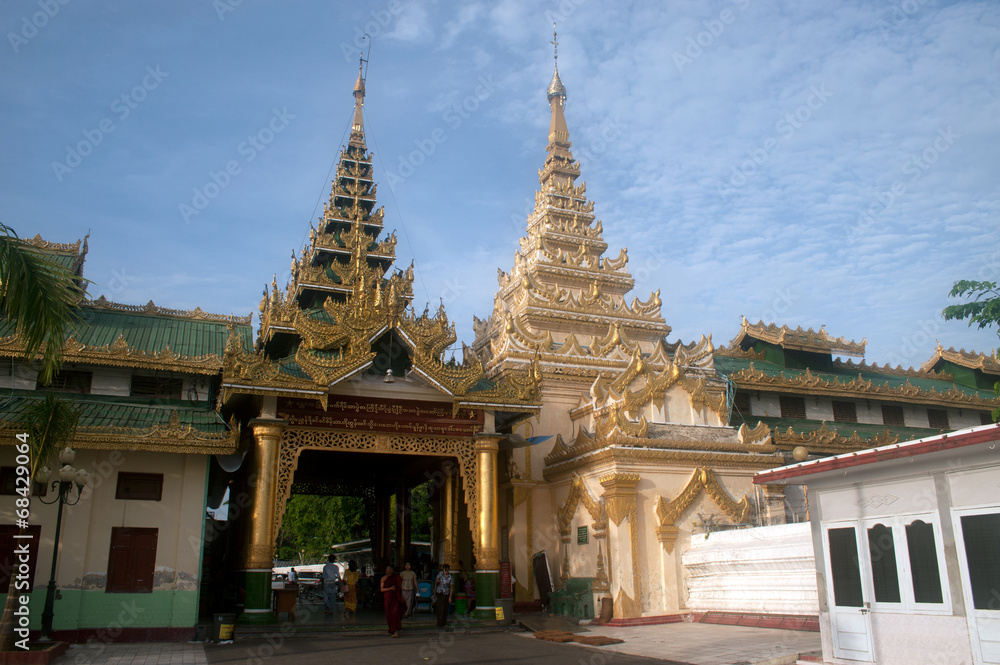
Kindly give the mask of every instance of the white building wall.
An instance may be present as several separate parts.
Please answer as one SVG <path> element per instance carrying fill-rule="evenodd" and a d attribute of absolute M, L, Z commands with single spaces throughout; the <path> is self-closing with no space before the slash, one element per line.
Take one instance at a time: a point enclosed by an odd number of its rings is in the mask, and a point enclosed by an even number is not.
<path fill-rule="evenodd" d="M 682 563 L 686 574 L 688 591 L 687 606 L 689 610 L 805 615 L 816 616 L 819 611 L 816 582 L 816 573 L 811 532 L 809 523 L 770 526 L 713 533 L 706 538 L 700 535 L 692 538 L 688 549 L 682 554 Z"/>

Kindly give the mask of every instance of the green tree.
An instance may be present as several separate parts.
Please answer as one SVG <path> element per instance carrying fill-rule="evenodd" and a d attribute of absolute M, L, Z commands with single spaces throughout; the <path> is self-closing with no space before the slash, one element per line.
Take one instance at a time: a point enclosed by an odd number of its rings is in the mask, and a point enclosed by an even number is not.
<path fill-rule="evenodd" d="M 35 478 L 36 472 L 53 457 L 53 453 L 72 442 L 79 418 L 79 412 L 70 404 L 57 398 L 50 392 L 44 400 L 36 400 L 29 404 L 22 412 L 17 421 L 27 435 L 26 440 L 30 450 L 29 474 L 31 479 Z M 15 634 L 16 622 L 14 612 L 16 610 L 18 594 L 15 589 L 16 577 L 11 575 L 2 617 L 0 621 L 0 651 L 10 651 L 15 649 Z M 27 495 L 30 511 L 30 490 Z M 19 533 L 24 534 L 26 528 L 22 527 Z"/>
<path fill-rule="evenodd" d="M 370 536 L 365 517 L 363 500 L 359 497 L 295 495 L 288 502 L 284 516 L 276 550 L 277 559 L 295 560 L 301 552 L 306 558 L 317 558 L 329 555 L 331 544 L 362 539 Z"/>
<path fill-rule="evenodd" d="M 31 359 L 44 347 L 39 381 L 44 385 L 48 384 L 58 370 L 63 343 L 76 318 L 74 305 L 78 302 L 82 294 L 83 281 L 71 272 L 21 240 L 11 228 L 0 222 L 0 316 L 14 323 L 17 330 L 24 338 L 26 356 Z"/>
<path fill-rule="evenodd" d="M 432 513 L 432 509 L 429 500 L 429 489 L 430 483 L 429 482 L 413 487 L 411 495 L 411 541 L 430 541 L 430 526 Z"/>
<path fill-rule="evenodd" d="M 968 326 L 976 324 L 979 329 L 1000 325 L 1000 289 L 997 282 L 968 280 L 962 280 L 955 282 L 949 296 L 955 298 L 969 298 L 969 302 L 945 307 L 943 313 L 945 320 L 968 320 Z M 991 413 L 994 420 L 1000 420 L 1000 406 Z M 1000 396 L 1000 381 L 994 384 L 994 392 Z"/>

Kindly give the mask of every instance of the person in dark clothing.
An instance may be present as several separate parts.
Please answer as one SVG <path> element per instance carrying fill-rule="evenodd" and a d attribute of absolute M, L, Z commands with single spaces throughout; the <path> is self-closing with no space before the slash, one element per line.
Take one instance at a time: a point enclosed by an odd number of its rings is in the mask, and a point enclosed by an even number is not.
<path fill-rule="evenodd" d="M 453 591 L 454 583 L 449 569 L 449 565 L 445 563 L 441 565 L 434 583 L 434 603 L 438 627 L 444 627 L 447 623 L 449 608 L 453 598 Z"/>

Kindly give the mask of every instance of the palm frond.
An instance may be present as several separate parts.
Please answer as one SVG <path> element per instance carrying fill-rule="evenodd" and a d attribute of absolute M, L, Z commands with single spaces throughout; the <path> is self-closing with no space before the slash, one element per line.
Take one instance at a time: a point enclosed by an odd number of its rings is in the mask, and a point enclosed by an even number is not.
<path fill-rule="evenodd" d="M 72 404 L 56 397 L 53 393 L 49 393 L 44 400 L 35 401 L 25 407 L 18 421 L 28 435 L 28 442 L 31 448 L 31 476 L 34 477 L 35 471 L 49 460 L 55 452 L 72 441 L 79 421 L 80 413 Z"/>
<path fill-rule="evenodd" d="M 74 306 L 82 295 L 78 277 L 19 239 L 13 230 L 0 222 L 0 315 L 14 322 L 24 339 L 27 358 L 33 358 L 44 345 L 39 381 L 44 385 L 48 384 L 58 370 L 64 341 L 77 320 Z"/>

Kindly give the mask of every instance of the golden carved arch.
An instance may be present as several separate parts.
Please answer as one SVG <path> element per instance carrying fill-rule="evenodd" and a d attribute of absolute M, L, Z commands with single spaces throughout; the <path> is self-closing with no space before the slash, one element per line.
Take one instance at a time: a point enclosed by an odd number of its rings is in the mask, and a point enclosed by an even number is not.
<path fill-rule="evenodd" d="M 273 534 L 279 533 L 284 512 L 291 493 L 293 477 L 302 451 L 311 449 L 339 452 L 364 452 L 453 457 L 458 460 L 460 476 L 462 481 L 474 548 L 478 549 L 478 518 L 479 500 L 474 443 L 470 438 L 403 435 L 378 432 L 360 432 L 295 428 L 288 428 L 282 434 L 279 458 L 275 506 L 273 520 Z"/>
<path fill-rule="evenodd" d="M 560 533 L 563 537 L 570 535 L 572 520 L 578 506 L 582 502 L 590 514 L 595 523 L 595 529 L 603 531 L 607 528 L 607 516 L 603 502 L 596 499 L 591 495 L 582 477 L 576 475 L 572 480 L 567 498 L 558 509 L 557 518 Z"/>
<path fill-rule="evenodd" d="M 678 530 L 674 523 L 704 490 L 724 513 L 736 524 L 745 521 L 749 515 L 750 505 L 748 496 L 744 495 L 740 501 L 735 501 L 719 483 L 711 469 L 707 467 L 700 467 L 695 469 L 686 486 L 675 499 L 668 501 L 661 494 L 657 498 L 655 509 L 659 524 L 656 530 L 658 537 L 668 553 L 672 553 Z"/>

